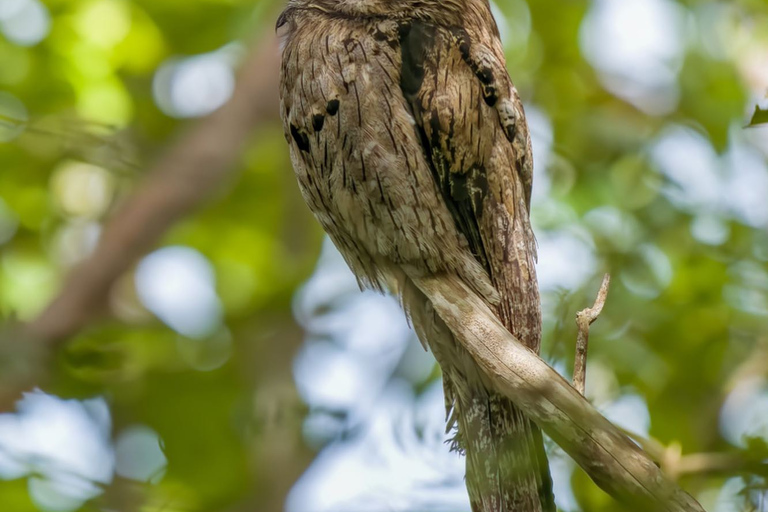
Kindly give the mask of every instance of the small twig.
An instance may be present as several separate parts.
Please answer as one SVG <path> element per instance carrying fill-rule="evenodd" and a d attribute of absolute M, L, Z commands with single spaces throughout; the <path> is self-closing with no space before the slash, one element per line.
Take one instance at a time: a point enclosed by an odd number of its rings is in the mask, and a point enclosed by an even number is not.
<path fill-rule="evenodd" d="M 594 305 L 577 313 L 576 320 L 579 330 L 577 340 L 573 377 L 573 385 L 583 396 L 585 391 L 586 364 L 588 348 L 589 329 L 591 324 L 598 318 L 604 306 L 606 301 L 610 283 L 610 274 L 605 274 Z"/>
<path fill-rule="evenodd" d="M 693 474 L 727 474 L 735 472 L 754 472 L 759 469 L 764 470 L 765 466 L 762 462 L 751 461 L 739 454 L 717 453 L 696 453 L 688 455 L 682 455 L 675 466 L 670 466 L 668 472 L 673 479 L 677 479 L 683 476 Z"/>
<path fill-rule="evenodd" d="M 766 469 L 766 465 L 762 460 L 749 458 L 742 453 L 718 453 L 718 452 L 683 454 L 681 445 L 675 442 L 667 446 L 653 438 L 647 438 L 622 428 L 618 428 L 640 446 L 662 469 L 672 480 L 676 481 L 686 475 L 719 474 L 724 474 L 736 472 L 764 473 Z"/>

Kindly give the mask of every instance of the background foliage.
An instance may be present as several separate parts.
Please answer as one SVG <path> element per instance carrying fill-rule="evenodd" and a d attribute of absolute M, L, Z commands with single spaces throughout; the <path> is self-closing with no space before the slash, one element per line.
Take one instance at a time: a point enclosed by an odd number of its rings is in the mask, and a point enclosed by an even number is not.
<path fill-rule="evenodd" d="M 0 502 L 5 510 L 279 511 L 285 504 L 293 512 L 467 510 L 459 460 L 442 444 L 439 373 L 419 348 L 392 301 L 354 291 L 355 284 L 327 243 L 315 269 L 323 237 L 298 196 L 278 121 L 260 128 L 238 161 L 239 173 L 205 208 L 178 224 L 113 290 L 104 314 L 56 354 L 45 390 L 25 396 L 14 413 L 0 415 Z M 572 365 L 576 311 L 590 304 L 603 271 L 615 277 L 607 307 L 593 330 L 587 384 L 589 397 L 617 423 L 660 446 L 656 454 L 709 511 L 742 511 L 762 508 L 763 460 L 768 454 L 768 268 L 768 128 L 760 127 L 768 89 L 768 4 L 760 0 L 705 1 L 689 0 L 498 0 L 497 7 L 511 73 L 527 105 L 537 162 L 533 215 L 540 246 L 539 273 L 546 317 L 543 356 L 566 375 Z M 281 2 L 234 0 L 0 0 L 0 316 L 6 322 L 31 321 L 57 292 L 67 271 L 91 251 L 106 217 L 136 186 L 149 162 L 195 118 L 211 112 L 230 96 L 236 67 L 257 35 L 271 30 Z M 618 507 L 552 446 L 558 504 L 563 510 L 610 511 Z M 678 454 L 711 453 L 697 465 Z"/>

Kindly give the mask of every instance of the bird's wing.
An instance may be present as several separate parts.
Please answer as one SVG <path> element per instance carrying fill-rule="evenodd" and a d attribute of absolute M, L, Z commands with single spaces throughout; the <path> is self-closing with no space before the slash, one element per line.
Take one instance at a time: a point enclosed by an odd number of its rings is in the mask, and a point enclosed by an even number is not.
<path fill-rule="evenodd" d="M 289 10 L 279 23 L 290 25 L 282 60 L 281 113 L 293 163 L 304 198 L 363 284 L 381 288 L 385 286 L 388 262 L 397 267 L 422 274 L 455 271 L 485 297 L 495 297 L 496 293 L 485 270 L 472 256 L 462 233 L 454 227 L 454 220 L 434 180 L 410 111 L 400 87 L 401 57 L 398 22 L 384 20 L 338 19 L 315 10 Z"/>
<path fill-rule="evenodd" d="M 459 229 L 464 233 L 476 258 L 485 266 L 502 299 L 493 308 L 508 330 L 535 351 L 539 350 L 541 328 L 540 307 L 534 266 L 535 244 L 529 220 L 529 206 L 532 171 L 530 142 L 521 104 L 507 74 L 496 34 L 491 33 L 491 19 L 484 24 L 475 25 L 480 34 L 416 22 L 401 32 L 402 70 L 401 86 L 411 108 L 434 177 Z M 467 485 L 473 510 L 555 510 L 547 461 L 540 432 L 510 400 L 474 380 L 461 364 L 461 356 L 450 359 L 457 371 L 445 364 L 446 393 L 459 427 L 456 441 L 467 453 Z M 414 324 L 428 327 L 429 323 L 416 317 Z"/>
<path fill-rule="evenodd" d="M 535 245 L 528 218 L 532 171 L 530 141 L 521 103 L 507 73 L 499 43 L 491 34 L 472 36 L 462 29 L 450 29 L 415 21 L 401 32 L 402 70 L 401 88 L 411 107 L 434 176 L 459 228 L 467 238 L 474 255 L 489 271 L 496 287 L 504 298 L 498 312 L 507 327 L 533 348 L 538 349 L 538 336 L 533 333 L 537 324 L 538 306 L 514 299 L 535 285 L 534 267 Z"/>

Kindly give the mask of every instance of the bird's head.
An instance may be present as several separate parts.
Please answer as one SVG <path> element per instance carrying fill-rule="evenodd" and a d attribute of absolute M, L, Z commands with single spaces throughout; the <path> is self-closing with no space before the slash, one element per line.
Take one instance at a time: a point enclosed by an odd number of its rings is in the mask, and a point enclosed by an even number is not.
<path fill-rule="evenodd" d="M 364 17 L 379 16 L 399 18 L 413 18 L 428 19 L 436 22 L 455 23 L 461 18 L 461 14 L 470 4 L 487 3 L 487 0 L 289 0 L 289 7 L 304 8 L 313 8 L 332 13 L 353 17 Z"/>

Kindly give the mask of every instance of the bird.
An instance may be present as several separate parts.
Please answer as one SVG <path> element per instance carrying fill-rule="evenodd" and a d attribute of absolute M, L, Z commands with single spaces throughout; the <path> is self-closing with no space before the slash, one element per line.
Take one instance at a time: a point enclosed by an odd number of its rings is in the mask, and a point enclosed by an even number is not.
<path fill-rule="evenodd" d="M 531 141 L 520 97 L 508 74 L 500 34 L 488 0 L 289 0 L 275 25 L 281 46 L 280 111 L 291 160 L 303 199 L 344 258 L 362 287 L 398 296 L 421 342 L 432 351 L 442 371 L 446 403 L 446 429 L 453 434 L 452 447 L 466 455 L 466 483 L 472 512 L 554 512 L 552 484 L 541 432 L 508 397 L 499 393 L 435 311 L 428 297 L 415 285 L 421 277 L 458 280 L 485 301 L 509 331 L 534 352 L 540 351 L 541 315 L 535 268 L 536 243 L 529 219 L 533 173 Z"/>

